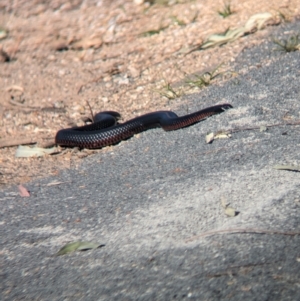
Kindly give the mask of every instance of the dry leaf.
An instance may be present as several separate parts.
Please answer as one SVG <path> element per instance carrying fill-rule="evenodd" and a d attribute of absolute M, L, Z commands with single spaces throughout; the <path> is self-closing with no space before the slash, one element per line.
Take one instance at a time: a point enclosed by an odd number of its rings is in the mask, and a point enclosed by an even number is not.
<path fill-rule="evenodd" d="M 93 242 L 82 241 L 79 241 L 75 242 L 69 243 L 62 247 L 56 254 L 58 256 L 63 255 L 76 251 L 76 250 L 81 251 L 92 249 L 94 249 L 105 246 L 104 245 L 104 244 L 95 243 Z"/>
<path fill-rule="evenodd" d="M 208 38 L 205 43 L 204 42 L 200 49 L 204 49 L 215 46 L 220 46 L 228 42 L 231 42 L 244 35 L 245 34 L 245 30 L 244 27 L 240 27 L 242 28 L 239 28 L 231 30 L 229 29 L 224 32 L 225 33 L 218 34 L 214 34 L 208 37 Z"/>
<path fill-rule="evenodd" d="M 251 290 L 252 288 L 252 286 L 250 285 L 243 285 L 242 287 L 241 285 L 241 290 L 245 292 L 247 292 Z"/>
<path fill-rule="evenodd" d="M 226 207 L 230 204 L 228 203 L 227 203 L 225 198 L 223 196 L 221 199 L 221 203 L 222 207 L 226 209 Z"/>
<path fill-rule="evenodd" d="M 6 38 L 8 34 L 6 30 L 2 28 L 0 28 L 0 40 L 3 39 L 5 39 Z"/>
<path fill-rule="evenodd" d="M 267 13 L 259 13 L 252 16 L 249 19 L 246 23 L 245 26 L 245 30 L 248 32 L 252 32 L 257 29 L 258 30 L 262 29 L 266 24 L 273 19 L 273 15 L 271 13 L 265 12 Z"/>
<path fill-rule="evenodd" d="M 280 23 L 280 20 L 275 20 L 275 18 L 272 14 L 267 12 L 268 13 L 262 13 L 251 16 L 244 26 L 239 28 L 233 29 L 227 29 L 224 33 L 218 34 L 214 34 L 208 37 L 206 41 L 202 44 L 201 49 L 204 49 L 215 46 L 220 46 L 226 43 L 231 42 L 245 35 L 245 34 L 252 33 L 256 31 L 261 29 L 268 24 L 275 24 Z"/>
<path fill-rule="evenodd" d="M 206 136 L 206 143 L 213 143 L 211 142 L 215 139 L 219 139 L 230 138 L 231 136 L 231 134 L 225 131 L 223 132 L 224 131 L 220 131 L 214 134 L 212 131 L 212 133 L 208 133 Z"/>
<path fill-rule="evenodd" d="M 64 182 L 52 182 L 45 185 L 46 186 L 51 187 L 49 186 L 53 186 L 60 185 L 66 183 L 70 183 L 70 181 L 66 181 Z"/>
<path fill-rule="evenodd" d="M 223 196 L 221 199 L 221 204 L 224 209 L 226 215 L 232 217 L 236 216 L 239 212 L 237 211 L 233 208 L 229 207 L 230 203 L 226 202 L 226 200 Z"/>
<path fill-rule="evenodd" d="M 231 136 L 231 134 L 227 132 L 225 132 L 219 131 L 221 132 L 217 132 L 215 135 L 215 139 L 221 139 L 230 138 Z"/>
<path fill-rule="evenodd" d="M 260 126 L 260 132 L 264 132 L 267 131 L 268 128 L 265 126 Z"/>
<path fill-rule="evenodd" d="M 206 143 L 208 144 L 213 142 L 214 138 L 214 133 L 212 132 L 213 133 L 209 133 L 207 134 L 205 140 L 206 138 Z"/>
<path fill-rule="evenodd" d="M 233 208 L 229 207 L 226 207 L 225 210 L 225 214 L 228 216 L 233 217 L 237 215 L 237 211 Z"/>
<path fill-rule="evenodd" d="M 29 192 L 23 185 L 19 185 L 18 187 L 19 193 L 21 197 L 30 197 L 30 193 Z"/>
<path fill-rule="evenodd" d="M 36 146 L 32 147 L 20 145 L 17 149 L 16 151 L 16 155 L 14 155 L 18 158 L 27 157 L 41 157 L 47 154 L 50 154 L 57 153 L 57 149 L 56 147 L 48 148 L 41 148 Z"/>

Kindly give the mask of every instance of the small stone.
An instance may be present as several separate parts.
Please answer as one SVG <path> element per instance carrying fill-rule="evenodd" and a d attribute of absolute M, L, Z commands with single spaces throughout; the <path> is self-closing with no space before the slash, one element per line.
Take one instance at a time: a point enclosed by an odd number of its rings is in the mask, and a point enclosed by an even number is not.
<path fill-rule="evenodd" d="M 131 77 L 138 77 L 140 75 L 140 71 L 134 67 L 133 66 L 129 66 L 128 69 L 130 73 Z"/>
<path fill-rule="evenodd" d="M 134 0 L 134 3 L 138 5 L 140 5 L 144 3 L 146 1 L 144 0 Z"/>
<path fill-rule="evenodd" d="M 65 105 L 63 101 L 56 101 L 53 106 L 55 107 L 53 108 L 61 109 L 65 107 Z"/>
<path fill-rule="evenodd" d="M 129 79 L 127 78 L 121 78 L 118 80 L 118 84 L 121 85 L 128 85 L 129 83 Z"/>

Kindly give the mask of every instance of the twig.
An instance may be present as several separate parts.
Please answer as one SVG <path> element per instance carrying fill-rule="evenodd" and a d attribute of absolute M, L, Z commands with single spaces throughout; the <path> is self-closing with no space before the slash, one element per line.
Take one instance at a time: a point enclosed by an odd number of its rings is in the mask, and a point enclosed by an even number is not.
<path fill-rule="evenodd" d="M 38 146 L 42 148 L 50 148 L 56 145 L 55 140 L 52 136 L 51 138 L 43 138 L 43 141 L 39 142 L 38 141 Z"/>
<path fill-rule="evenodd" d="M 280 235 L 284 235 L 291 236 L 300 235 L 300 232 L 293 232 L 289 231 L 285 232 L 285 231 L 272 230 L 253 228 L 244 229 L 242 228 L 231 228 L 233 229 L 216 230 L 204 232 L 204 233 L 188 238 L 185 242 L 190 242 L 203 237 L 208 237 L 216 235 L 227 234 L 240 234 L 244 233 L 253 234 L 259 234 Z"/>
<path fill-rule="evenodd" d="M 268 265 L 275 265 L 273 264 L 280 262 L 278 261 L 274 261 L 272 262 L 260 262 L 251 264 L 241 265 L 229 266 L 227 269 L 214 274 L 207 274 L 206 277 L 211 278 L 212 278 L 231 275 L 230 276 L 236 275 L 238 271 L 236 272 L 233 271 L 235 270 L 245 268 L 250 268 L 263 266 Z"/>
<path fill-rule="evenodd" d="M 45 107 L 29 106 L 18 102 L 14 100 L 10 99 L 9 102 L 12 105 L 16 106 L 18 110 L 19 109 L 20 109 L 27 112 L 33 111 L 37 111 L 55 112 L 59 112 L 64 113 L 67 111 L 63 108 L 49 107 Z M 13 108 L 9 107 L 12 109 L 17 109 L 15 108 Z"/>
<path fill-rule="evenodd" d="M 203 43 L 200 43 L 193 46 L 193 47 L 186 52 L 182 54 L 185 56 L 189 54 L 198 50 L 201 50 L 201 47 Z"/>
<path fill-rule="evenodd" d="M 4 90 L 7 92 L 15 90 L 20 91 L 23 95 L 24 89 L 24 88 L 20 86 L 16 85 L 12 85 L 8 87 Z"/>
<path fill-rule="evenodd" d="M 92 122 L 94 123 L 95 121 L 94 122 L 94 117 L 92 109 L 88 100 L 86 100 L 88 106 L 90 110 Z"/>
<path fill-rule="evenodd" d="M 254 126 L 256 127 L 239 128 L 230 129 L 225 131 L 231 134 L 232 133 L 243 131 L 252 130 L 260 129 L 262 127 L 260 126 Z M 287 126 L 300 125 L 300 121 L 296 121 L 298 122 L 279 123 L 271 125 L 266 125 L 265 127 L 267 128 L 283 126 Z"/>
<path fill-rule="evenodd" d="M 38 142 L 32 138 L 17 138 L 13 139 L 9 138 L 2 138 L 4 139 L 0 139 L 0 148 L 15 146 L 19 145 L 23 145 L 34 144 Z"/>

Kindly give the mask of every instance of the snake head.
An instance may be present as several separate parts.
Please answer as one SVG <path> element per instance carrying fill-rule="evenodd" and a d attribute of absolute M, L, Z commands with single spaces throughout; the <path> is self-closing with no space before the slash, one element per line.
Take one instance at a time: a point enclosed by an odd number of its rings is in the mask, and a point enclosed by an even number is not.
<path fill-rule="evenodd" d="M 230 104 L 222 104 L 220 105 L 223 110 L 226 110 L 232 108 L 234 107 Z"/>
<path fill-rule="evenodd" d="M 121 118 L 121 114 L 117 112 L 113 111 L 102 111 L 104 112 L 100 112 L 94 115 L 94 120 L 95 120 L 99 119 L 97 118 L 102 119 L 98 117 L 101 116 L 103 114 L 109 115 L 113 117 L 114 117 L 114 118 L 116 121 L 120 119 Z"/>

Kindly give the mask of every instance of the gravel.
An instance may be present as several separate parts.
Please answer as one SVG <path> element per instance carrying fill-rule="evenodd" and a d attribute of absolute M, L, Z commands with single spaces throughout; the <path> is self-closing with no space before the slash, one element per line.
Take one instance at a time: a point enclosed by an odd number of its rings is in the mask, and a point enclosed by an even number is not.
<path fill-rule="evenodd" d="M 147 131 L 115 146 L 109 151 L 88 157 L 78 166 L 73 166 L 58 175 L 33 182 L 27 185 L 32 195 L 28 198 L 21 198 L 14 187 L 0 192 L 1 205 L 1 300 L 230 300 L 300 300 L 300 237 L 294 233 L 300 233 L 300 173 L 273 169 L 276 164 L 299 165 L 300 125 L 284 125 L 300 120 L 300 51 L 287 53 L 274 50 L 275 44 L 268 40 L 260 45 L 243 51 L 231 67 L 238 75 L 225 83 L 209 87 L 202 92 L 185 98 L 190 112 L 217 103 L 230 102 L 234 108 L 191 127 L 172 132 L 165 132 L 159 129 Z M 99 249 L 74 253 L 58 257 L 53 255 L 66 243 L 79 240 L 95 241 L 106 245 Z M 206 132 L 275 125 L 262 132 L 258 129 L 237 131 L 228 139 L 219 139 L 210 144 L 205 143 Z M 283 38 L 300 31 L 300 21 L 274 28 L 274 36 Z M 229 203 L 239 214 L 234 217 L 226 217 L 222 203 Z M 177 114 L 185 114 L 185 106 Z"/>

